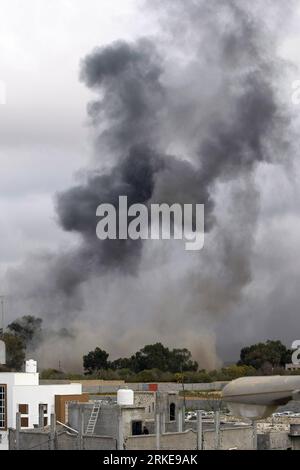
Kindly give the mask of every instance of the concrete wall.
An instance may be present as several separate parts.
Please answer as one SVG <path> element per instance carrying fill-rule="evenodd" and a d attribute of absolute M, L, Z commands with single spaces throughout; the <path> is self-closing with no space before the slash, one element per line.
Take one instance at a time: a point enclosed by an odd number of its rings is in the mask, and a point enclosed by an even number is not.
<path fill-rule="evenodd" d="M 293 438 L 291 435 L 290 440 L 292 448 L 292 450 L 300 450 L 300 438 L 298 435 L 297 437 L 293 436 Z"/>
<path fill-rule="evenodd" d="M 87 380 L 85 381 L 79 381 L 82 385 L 83 392 L 92 393 L 106 393 L 108 394 L 117 392 L 118 389 L 125 385 L 129 388 L 135 391 L 145 391 L 145 387 L 148 384 L 142 383 L 127 383 L 107 381 L 92 381 Z M 185 384 L 184 389 L 188 391 L 221 391 L 228 382 L 213 382 L 211 383 L 199 383 Z M 177 383 L 170 382 L 172 383 L 157 383 L 158 387 L 158 391 L 165 392 L 172 392 L 176 391 L 178 392 L 183 390 L 182 385 L 183 384 Z"/>
<path fill-rule="evenodd" d="M 9 446 L 8 433 L 8 431 L 1 430 L 0 433 L 0 451 L 4 450 L 8 450 Z"/>
<path fill-rule="evenodd" d="M 124 439 L 125 439 L 132 434 L 132 421 L 141 421 L 145 424 L 145 417 L 144 408 L 142 407 L 122 407 L 122 417 L 123 435 Z"/>
<path fill-rule="evenodd" d="M 293 443 L 287 432 L 272 432 L 264 434 L 258 434 L 257 438 L 258 440 L 258 450 L 285 450 L 289 448 L 293 448 Z"/>
<path fill-rule="evenodd" d="M 38 430 L 25 430 L 20 432 L 20 449 L 33 450 L 49 450 L 53 448 L 56 450 L 115 450 L 117 447 L 117 440 L 108 436 L 83 436 L 82 439 L 77 435 L 71 434 L 60 429 L 55 439 L 51 444 L 51 438 L 49 432 Z M 220 450 L 226 450 L 236 448 L 240 450 L 247 450 L 253 448 L 253 441 L 252 428 L 250 427 L 242 427 L 228 428 L 221 430 L 220 439 Z M 300 450 L 300 436 L 291 437 L 285 432 L 275 432 L 267 434 L 258 435 L 258 450 L 270 450 L 280 449 L 285 450 L 290 448 L 296 450 Z M 181 433 L 167 433 L 160 436 L 160 450 L 196 450 L 197 446 L 197 433 L 191 429 Z M 140 436 L 128 436 L 125 440 L 125 450 L 156 450 L 156 435 L 142 435 Z M 204 450 L 215 450 L 215 434 L 213 430 L 205 430 L 203 434 L 203 446 Z M 16 449 L 16 430 L 9 430 L 9 447 L 12 451 Z"/>
<path fill-rule="evenodd" d="M 197 435 L 193 430 L 189 430 L 182 433 L 168 433 L 160 436 L 160 450 L 196 450 L 197 446 Z M 142 435 L 140 436 L 134 436 L 128 437 L 125 441 L 125 450 L 156 450 L 156 435 Z"/>
<path fill-rule="evenodd" d="M 110 436 L 117 440 L 118 437 L 118 422 L 120 411 L 120 407 L 117 405 L 102 405 L 100 410 L 95 428 L 95 434 L 100 435 Z M 69 424 L 72 428 L 79 431 L 81 427 L 81 414 L 83 409 L 84 423 L 84 430 L 85 432 L 93 407 L 93 403 L 82 404 L 76 403 L 70 403 L 68 408 Z M 130 407 L 122 407 L 123 434 L 125 438 L 132 434 L 132 421 L 141 421 L 145 423 L 145 407 Z"/>
<path fill-rule="evenodd" d="M 185 399 L 185 401 L 186 409 L 193 410 L 200 410 L 211 411 L 211 410 L 215 411 L 221 409 L 227 408 L 226 403 L 224 402 L 220 399 L 207 399 L 189 398 L 189 397 Z M 183 397 L 180 397 L 182 400 L 183 401 Z"/>
<path fill-rule="evenodd" d="M 142 407 L 141 406 L 145 408 L 145 416 L 146 418 L 150 418 L 154 417 L 155 410 L 156 404 L 156 393 L 154 392 L 150 392 L 138 391 L 134 393 L 134 405 L 140 407 Z"/>
<path fill-rule="evenodd" d="M 118 433 L 118 419 L 119 409 L 117 405 L 109 406 L 111 405 L 102 405 L 99 414 L 97 422 L 95 428 L 95 434 L 100 435 L 110 436 L 117 439 Z M 93 407 L 93 403 L 87 403 L 83 405 L 76 403 L 70 403 L 68 406 L 68 418 L 69 424 L 73 429 L 80 430 L 81 426 L 81 410 L 83 410 L 84 422 L 83 430 L 86 430 L 90 417 Z"/>
<path fill-rule="evenodd" d="M 227 428 L 220 431 L 220 450 L 227 450 L 235 448 L 239 450 L 253 450 L 253 428 L 250 426 L 240 427 L 236 427 L 232 428 Z M 203 446 L 204 450 L 215 450 L 215 432 L 213 429 L 204 431 L 203 436 Z"/>
<path fill-rule="evenodd" d="M 46 433 L 42 431 L 34 431 L 30 432 L 26 431 L 20 431 L 20 443 L 19 450 L 50 450 L 50 434 Z M 9 450 L 17 450 L 16 441 L 16 431 L 11 429 L 9 431 Z"/>
<path fill-rule="evenodd" d="M 234 448 L 241 450 L 249 450 L 253 449 L 253 435 L 252 428 L 250 427 L 236 428 L 228 428 L 220 431 L 220 450 L 228 450 Z M 182 433 L 166 433 L 160 437 L 160 450 L 197 450 L 197 433 L 192 430 L 188 430 Z M 125 448 L 128 450 L 152 450 L 156 449 L 156 435 L 140 436 L 132 436 L 127 438 L 125 442 Z M 203 444 L 204 450 L 215 450 L 215 434 L 214 430 L 208 430 L 203 432 Z"/>
<path fill-rule="evenodd" d="M 117 448 L 117 444 L 116 440 L 110 437 L 100 436 L 84 436 L 83 441 L 83 449 L 86 450 L 116 450 Z"/>
<path fill-rule="evenodd" d="M 51 448 L 55 450 L 116 450 L 116 440 L 110 437 L 92 435 L 94 436 L 83 436 L 82 439 L 77 435 L 71 434 L 66 431 L 59 432 L 53 442 L 51 442 L 50 434 L 42 431 L 20 431 L 20 450 L 50 450 Z M 9 430 L 9 436 L 10 450 L 16 450 L 16 430 Z"/>

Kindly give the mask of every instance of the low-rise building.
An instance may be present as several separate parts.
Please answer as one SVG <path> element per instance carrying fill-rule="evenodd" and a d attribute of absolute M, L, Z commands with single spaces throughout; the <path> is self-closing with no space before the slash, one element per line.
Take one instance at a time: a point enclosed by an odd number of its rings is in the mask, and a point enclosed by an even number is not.
<path fill-rule="evenodd" d="M 26 372 L 8 372 L 0 373 L 0 450 L 8 450 L 8 428 L 16 428 L 16 415 L 20 412 L 21 429 L 28 429 L 37 427 L 41 424 L 40 419 L 40 410 L 43 409 L 43 426 L 50 424 L 50 417 L 52 413 L 56 413 L 56 419 L 65 422 L 67 419 L 66 413 L 67 407 L 67 403 L 71 401 L 88 401 L 88 396 L 82 394 L 82 388 L 81 384 L 72 383 L 64 384 L 41 385 L 39 382 L 39 374 L 37 371 L 36 362 L 31 360 L 26 362 Z"/>

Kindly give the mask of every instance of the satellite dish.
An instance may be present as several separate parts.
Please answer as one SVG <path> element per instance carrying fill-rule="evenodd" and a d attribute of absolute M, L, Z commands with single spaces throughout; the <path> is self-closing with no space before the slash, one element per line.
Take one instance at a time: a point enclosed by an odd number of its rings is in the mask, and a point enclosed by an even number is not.
<path fill-rule="evenodd" d="M 0 364 L 6 364 L 6 346 L 4 342 L 5 341 L 0 340 Z"/>

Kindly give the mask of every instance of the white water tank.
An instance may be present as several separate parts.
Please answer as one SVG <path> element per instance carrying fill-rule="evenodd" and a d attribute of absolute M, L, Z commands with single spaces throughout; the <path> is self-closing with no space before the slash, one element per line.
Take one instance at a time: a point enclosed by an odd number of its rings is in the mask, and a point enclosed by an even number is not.
<path fill-rule="evenodd" d="M 37 371 L 37 361 L 30 359 L 31 360 L 27 360 L 25 364 L 25 372 L 28 373 L 36 373 Z"/>
<path fill-rule="evenodd" d="M 134 394 L 133 390 L 129 389 L 119 389 L 117 392 L 117 404 L 122 406 L 126 406 L 133 405 L 134 403 Z"/>

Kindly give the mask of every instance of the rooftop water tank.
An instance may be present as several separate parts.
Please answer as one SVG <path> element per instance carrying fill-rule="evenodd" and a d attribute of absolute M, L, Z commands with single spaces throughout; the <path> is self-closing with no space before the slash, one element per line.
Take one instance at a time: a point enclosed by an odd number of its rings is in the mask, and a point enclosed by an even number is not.
<path fill-rule="evenodd" d="M 33 360 L 34 359 L 30 359 L 26 361 L 25 366 L 25 372 L 28 373 L 36 373 L 37 371 L 37 361 Z"/>
<path fill-rule="evenodd" d="M 134 403 L 134 394 L 133 390 L 129 389 L 119 389 L 117 392 L 117 404 L 122 406 L 126 406 L 133 405 Z"/>

